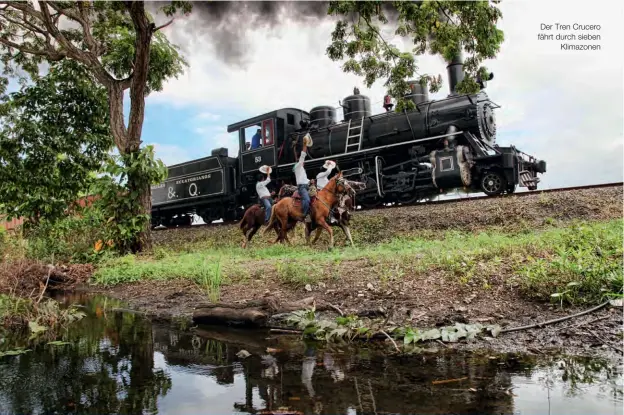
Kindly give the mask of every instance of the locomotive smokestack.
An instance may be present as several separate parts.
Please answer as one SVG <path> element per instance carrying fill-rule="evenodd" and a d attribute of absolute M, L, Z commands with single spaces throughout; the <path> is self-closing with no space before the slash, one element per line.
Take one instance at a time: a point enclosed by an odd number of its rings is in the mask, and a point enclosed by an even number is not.
<path fill-rule="evenodd" d="M 447 66 L 447 70 L 449 85 L 449 89 L 450 95 L 457 95 L 456 87 L 464 78 L 463 62 L 463 58 L 461 50 L 460 50 L 451 61 Z"/>

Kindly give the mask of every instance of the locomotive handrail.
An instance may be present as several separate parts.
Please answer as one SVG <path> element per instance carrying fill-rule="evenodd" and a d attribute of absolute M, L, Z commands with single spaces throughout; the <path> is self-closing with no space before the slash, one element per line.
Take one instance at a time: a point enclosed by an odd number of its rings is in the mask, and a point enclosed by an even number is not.
<path fill-rule="evenodd" d="M 405 145 L 421 142 L 433 140 L 439 140 L 437 139 L 453 136 L 460 134 L 463 134 L 463 131 L 458 131 L 450 134 L 446 134 L 414 140 L 398 143 L 391 144 L 383 146 L 376 147 L 371 149 L 359 150 L 347 153 L 332 155 L 334 156 L 328 156 L 316 159 L 316 161 L 320 161 L 331 158 L 336 158 L 348 156 L 375 151 L 378 151 L 382 149 Z M 286 167 L 295 165 L 297 163 L 292 163 L 284 164 L 278 167 Z"/>

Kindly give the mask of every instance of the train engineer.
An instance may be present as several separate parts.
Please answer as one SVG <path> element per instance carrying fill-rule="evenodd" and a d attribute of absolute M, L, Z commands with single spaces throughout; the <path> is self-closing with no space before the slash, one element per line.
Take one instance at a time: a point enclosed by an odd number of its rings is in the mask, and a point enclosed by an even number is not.
<path fill-rule="evenodd" d="M 256 149 L 261 147 L 260 140 L 261 142 L 261 129 L 257 129 L 257 130 L 256 134 L 252 137 L 251 142 L 251 150 Z"/>
<path fill-rule="evenodd" d="M 258 181 L 256 184 L 256 191 L 258 195 L 260 202 L 264 205 L 265 211 L 265 226 L 269 222 L 271 214 L 272 205 L 273 201 L 271 197 L 271 194 L 267 188 L 267 186 L 271 181 L 270 177 L 270 173 L 268 173 L 265 180 L 263 175 L 261 174 L 258 175 Z"/>

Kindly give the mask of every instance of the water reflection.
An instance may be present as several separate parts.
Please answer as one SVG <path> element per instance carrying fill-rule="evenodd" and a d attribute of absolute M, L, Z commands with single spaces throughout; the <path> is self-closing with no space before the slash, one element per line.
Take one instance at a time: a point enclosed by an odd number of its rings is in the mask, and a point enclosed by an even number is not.
<path fill-rule="evenodd" d="M 622 369 L 603 361 L 576 358 L 535 358 L 480 356 L 459 354 L 441 355 L 429 353 L 399 358 L 388 357 L 366 348 L 341 349 L 300 342 L 290 336 L 270 336 L 265 333 L 252 334 L 247 331 L 200 329 L 192 333 L 181 332 L 164 325 L 154 325 L 135 314 L 103 311 L 110 306 L 110 300 L 98 298 L 84 301 L 89 317 L 66 333 L 64 340 L 72 342 L 72 346 L 44 346 L 24 355 L 0 359 L 0 413 L 103 413 L 219 414 L 236 412 L 253 414 L 268 413 L 333 414 L 436 413 L 487 414 L 618 414 L 622 412 Z M 242 360 L 237 355 L 243 349 L 252 355 Z"/>

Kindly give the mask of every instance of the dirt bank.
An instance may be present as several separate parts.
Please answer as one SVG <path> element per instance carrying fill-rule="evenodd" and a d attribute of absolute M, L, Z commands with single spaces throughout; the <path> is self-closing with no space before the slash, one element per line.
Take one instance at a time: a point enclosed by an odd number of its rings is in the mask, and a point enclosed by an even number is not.
<path fill-rule="evenodd" d="M 464 323 L 498 324 L 507 329 L 565 316 L 589 308 L 589 305 L 564 307 L 529 298 L 516 281 L 518 259 L 512 253 L 507 256 L 471 264 L 471 279 L 458 278 L 449 267 L 433 267 L 426 270 L 418 269 L 418 252 L 413 253 L 414 264 L 377 261 L 366 258 L 344 259 L 329 266 L 320 265 L 314 261 L 297 262 L 289 272 L 320 273 L 321 277 L 308 280 L 297 275 L 284 279 L 285 272 L 272 261 L 260 258 L 246 260 L 244 277 L 234 278 L 220 288 L 220 302 L 237 303 L 270 296 L 286 303 L 313 296 L 318 304 L 330 304 L 332 308 L 324 313 L 331 317 L 338 316 L 338 310 L 345 314 L 358 314 L 364 318 L 377 316 L 391 323 L 423 328 Z M 622 188 L 603 188 L 450 204 L 414 206 L 355 213 L 353 221 L 354 237 L 359 245 L 374 244 L 401 235 L 426 235 L 434 239 L 437 232 L 449 230 L 518 232 L 554 228 L 573 220 L 602 221 L 622 218 Z M 552 349 L 563 349 L 566 353 L 621 356 L 614 348 L 622 347 L 622 309 L 608 306 L 592 314 L 541 328 L 503 334 L 497 338 L 487 338 L 468 343 L 454 343 L 443 347 L 462 349 L 488 348 L 500 351 L 544 353 Z M 206 294 L 196 283 L 184 278 L 165 281 L 145 281 L 118 285 L 109 289 L 90 288 L 126 301 L 133 307 L 158 318 L 182 317 L 189 319 L 196 305 L 208 302 Z M 187 251 L 193 247 L 237 246 L 240 241 L 240 231 L 234 226 L 166 230 L 155 233 L 157 248 Z M 263 246 L 265 240 L 259 238 L 253 242 L 256 248 Z M 321 257 L 326 252 L 321 242 L 318 251 Z"/>
<path fill-rule="evenodd" d="M 623 187 L 608 187 L 607 188 L 587 189 L 491 199 L 472 200 L 459 203 L 425 204 L 414 206 L 396 207 L 355 212 L 352 221 L 352 232 L 355 244 L 379 243 L 400 235 L 431 234 L 446 230 L 473 231 L 499 229 L 505 231 L 512 231 L 538 229 L 576 220 L 608 220 L 622 217 L 623 209 Z M 242 235 L 238 225 L 225 225 L 216 227 L 198 227 L 166 230 L 154 232 L 155 245 L 172 249 L 185 249 L 194 244 L 224 246 L 239 246 L 242 240 Z M 263 235 L 261 230 L 252 241 L 252 246 L 261 246 L 274 239 L 273 235 Z M 337 230 L 337 245 L 343 245 L 347 242 L 341 231 Z M 327 235 L 323 234 L 319 244 L 328 241 Z"/>

